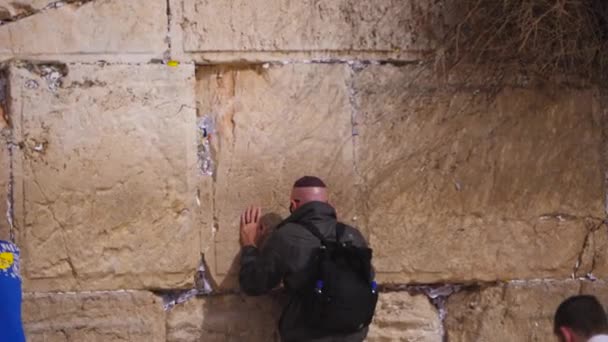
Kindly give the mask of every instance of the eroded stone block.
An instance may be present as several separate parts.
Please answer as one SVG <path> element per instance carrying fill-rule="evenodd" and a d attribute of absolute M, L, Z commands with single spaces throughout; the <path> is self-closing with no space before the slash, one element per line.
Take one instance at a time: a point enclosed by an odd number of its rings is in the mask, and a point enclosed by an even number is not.
<path fill-rule="evenodd" d="M 381 281 L 410 282 L 432 282 L 534 278 L 566 278 L 570 276 L 582 251 L 586 234 L 597 226 L 603 216 L 603 190 L 600 164 L 601 134 L 592 112 L 594 99 L 590 90 L 559 89 L 516 85 L 495 89 L 472 77 L 450 80 L 447 84 L 435 82 L 418 67 L 370 66 L 355 73 L 356 127 L 360 134 L 356 143 L 357 167 L 363 179 L 364 224 L 370 232 L 370 240 L 375 252 L 375 263 Z"/>
<path fill-rule="evenodd" d="M 321 57 L 376 56 L 399 58 L 413 52 L 420 52 L 431 47 L 440 36 L 443 25 L 441 14 L 442 7 L 428 2 L 385 0 L 366 2 L 347 0 L 300 1 L 278 0 L 235 1 L 173 0 L 172 5 L 175 23 L 172 32 L 175 46 L 181 45 L 184 51 L 192 53 L 203 53 L 205 58 L 218 59 L 234 58 L 256 59 L 261 56 L 264 60 L 284 59 L 293 54 Z"/>
<path fill-rule="evenodd" d="M 0 57 L 10 57 L 34 59 L 56 59 L 60 55 L 62 60 L 91 60 L 96 61 L 100 59 L 145 60 L 152 58 L 161 58 L 167 47 L 165 40 L 167 33 L 166 0 L 136 0 L 132 1 L 104 0 L 88 2 L 82 5 L 77 3 L 67 4 L 58 8 L 46 10 L 14 22 L 10 22 L 0 27 Z M 44 2 L 35 1 L 28 5 L 34 8 L 42 6 Z"/>
<path fill-rule="evenodd" d="M 101 342 L 125 341 L 142 342 L 165 341 L 165 316 L 162 306 L 162 300 L 149 292 L 127 291 L 116 292 L 58 293 L 25 293 L 23 301 L 23 317 L 24 327 L 28 341 L 37 342 L 78 342 L 82 341 Z"/>
<path fill-rule="evenodd" d="M 237 272 L 239 244 L 239 216 L 248 204 L 262 205 L 270 220 L 275 222 L 288 215 L 290 189 L 296 179 L 304 175 L 316 175 L 324 179 L 330 188 L 331 202 L 335 205 L 342 220 L 352 222 L 354 217 L 355 193 L 355 179 L 352 159 L 351 116 L 346 85 L 347 67 L 340 65 L 288 65 L 265 68 L 261 66 L 241 67 L 202 67 L 197 71 L 199 115 L 214 117 L 216 124 L 217 135 L 211 139 L 216 164 L 214 189 L 215 199 L 214 215 L 216 219 L 217 231 L 214 237 L 215 251 L 205 256 L 212 266 L 216 282 L 223 287 L 236 286 L 233 275 Z M 203 232 L 203 243 L 210 234 Z"/>
<path fill-rule="evenodd" d="M 175 307 L 167 313 L 167 342 L 190 342 L 207 341 L 211 342 L 240 341 L 265 342 L 277 340 L 277 327 L 281 309 L 277 298 L 268 296 L 262 297 L 244 297 L 236 295 L 219 296 L 196 298 Z"/>
<path fill-rule="evenodd" d="M 458 342 L 463 341 L 547 341 L 553 339 L 553 318 L 556 310 L 560 303 L 568 297 L 582 293 L 594 294 L 600 298 L 605 298 L 608 291 L 608 285 L 604 282 L 590 283 L 571 280 L 572 281 L 548 281 L 520 282 L 473 290 L 458 293 L 450 297 L 448 301 L 448 312 L 446 322 L 449 341 Z"/>
<path fill-rule="evenodd" d="M 244 297 L 232 295 L 212 297 L 197 298 L 175 307 L 167 314 L 167 342 L 222 341 L 274 341 L 278 335 L 277 326 L 282 308 L 286 303 L 286 297 L 276 293 L 270 296 L 258 297 Z M 441 340 L 439 315 L 427 298 L 421 295 L 411 296 L 406 292 L 382 293 L 378 303 L 375 319 L 370 327 L 367 341 L 424 341 L 435 342 Z"/>
<path fill-rule="evenodd" d="M 16 213 L 22 242 L 24 286 L 28 291 L 133 289 L 148 288 L 178 288 L 192 285 L 194 273 L 200 258 L 199 230 L 191 222 L 196 193 L 194 181 L 196 148 L 195 133 L 194 70 L 190 64 L 173 69 L 162 65 L 85 65 L 53 66 L 25 65 L 11 68 L 11 106 L 15 120 L 14 134 L 21 147 L 15 154 L 15 190 Z"/>

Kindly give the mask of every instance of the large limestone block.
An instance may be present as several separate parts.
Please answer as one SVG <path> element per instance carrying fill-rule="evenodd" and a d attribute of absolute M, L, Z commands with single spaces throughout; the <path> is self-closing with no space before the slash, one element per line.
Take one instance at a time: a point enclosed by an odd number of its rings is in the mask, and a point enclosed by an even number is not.
<path fill-rule="evenodd" d="M 603 178 L 600 167 L 601 133 L 594 112 L 592 91 L 562 88 L 513 86 L 499 89 L 483 86 L 490 83 L 472 73 L 468 79 L 451 78 L 447 84 L 434 82 L 419 67 L 370 66 L 355 73 L 353 82 L 356 101 L 356 127 L 360 135 L 356 141 L 357 167 L 363 179 L 364 222 L 375 250 L 375 264 L 381 280 L 400 282 L 428 282 L 539 278 L 566 278 L 570 276 L 583 250 L 586 234 L 596 228 L 603 216 Z"/>
<path fill-rule="evenodd" d="M 225 59 L 272 60 L 303 56 L 310 58 L 355 57 L 411 58 L 415 54 L 431 47 L 443 28 L 442 18 L 439 14 L 442 7 L 429 1 L 422 2 L 397 0 L 381 0 L 370 2 L 350 0 L 306 0 L 302 1 L 284 0 L 227 1 L 215 0 L 172 0 L 171 5 L 173 16 L 172 45 L 188 53 L 201 53 L 206 60 L 218 60 Z"/>
<path fill-rule="evenodd" d="M 240 341 L 265 342 L 276 341 L 278 321 L 281 309 L 277 299 L 273 297 L 245 297 L 237 295 L 222 295 L 220 296 L 196 298 L 175 307 L 167 313 L 167 342 L 215 342 Z"/>
<path fill-rule="evenodd" d="M 290 189 L 296 179 L 304 175 L 316 175 L 324 179 L 330 188 L 330 200 L 335 206 L 341 219 L 350 223 L 354 217 L 355 195 L 355 180 L 352 158 L 351 116 L 346 85 L 347 68 L 341 65 L 320 65 L 316 64 L 263 67 L 201 67 L 197 73 L 198 86 L 199 114 L 215 118 L 217 135 L 211 139 L 216 167 L 213 186 L 215 227 L 209 227 L 210 232 L 217 230 L 213 238 L 215 249 L 205 254 L 219 286 L 230 287 L 235 285 L 233 276 L 236 272 L 238 261 L 236 257 L 239 250 L 239 215 L 249 203 L 261 205 L 265 213 L 270 214 L 269 221 L 276 221 L 288 215 Z M 203 232 L 204 244 L 211 234 Z"/>
<path fill-rule="evenodd" d="M 191 65 L 174 68 L 158 65 L 90 65 L 42 66 L 15 66 L 11 70 L 11 95 L 16 138 L 21 146 L 15 155 L 15 190 L 16 212 L 23 252 L 25 287 L 28 291 L 172 288 L 191 286 L 200 257 L 199 230 L 191 222 L 196 192 L 194 183 L 196 147 L 195 132 L 194 71 Z"/>
<path fill-rule="evenodd" d="M 260 297 L 247 297 L 228 295 L 224 296 L 197 298 L 175 307 L 167 315 L 167 342 L 222 341 L 276 341 L 278 319 L 286 298 L 279 295 Z M 436 342 L 441 341 L 441 324 L 438 313 L 426 297 L 421 295 L 413 296 L 406 292 L 382 293 L 376 310 L 376 314 L 368 335 L 367 341 L 405 341 Z"/>
<path fill-rule="evenodd" d="M 442 340 L 441 323 L 438 312 L 426 297 L 422 295 L 411 295 L 406 292 L 390 292 L 380 294 L 374 319 L 370 328 L 367 341 L 371 342 L 392 341 L 401 341 L 438 342 Z"/>
<path fill-rule="evenodd" d="M 0 59 L 11 57 L 33 59 L 90 60 L 94 61 L 101 60 L 147 61 L 153 58 L 162 58 L 163 53 L 167 48 L 165 41 L 167 33 L 166 0 L 134 0 L 130 1 L 110 0 L 100 0 L 78 4 L 67 4 L 59 8 L 46 10 L 25 18 L 0 26 Z"/>
<path fill-rule="evenodd" d="M 604 300 L 608 292 L 608 285 L 604 282 L 590 283 L 571 280 L 569 281 L 546 281 L 520 282 L 461 292 L 450 297 L 448 301 L 448 309 L 446 324 L 449 341 L 454 342 L 476 341 L 480 342 L 543 341 L 549 341 L 553 339 L 553 318 L 556 310 L 560 303 L 568 297 L 582 293 L 593 294 Z"/>
<path fill-rule="evenodd" d="M 162 306 L 162 300 L 148 292 L 126 291 L 116 292 L 58 293 L 25 293 L 23 301 L 23 319 L 27 340 L 33 342 L 110 342 L 117 341 L 144 342 L 165 341 L 165 316 Z"/>

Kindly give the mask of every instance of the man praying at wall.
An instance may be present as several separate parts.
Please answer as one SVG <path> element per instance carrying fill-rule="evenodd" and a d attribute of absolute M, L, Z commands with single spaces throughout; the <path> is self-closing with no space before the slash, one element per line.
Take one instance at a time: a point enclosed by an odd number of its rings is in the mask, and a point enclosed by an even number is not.
<path fill-rule="evenodd" d="M 290 296 L 290 300 L 282 315 L 279 326 L 282 341 L 363 341 L 367 334 L 367 326 L 371 320 L 377 298 L 375 284 L 372 280 L 371 267 L 371 251 L 361 233 L 356 229 L 338 222 L 335 209 L 329 204 L 328 191 L 324 182 L 316 177 L 306 176 L 297 180 L 292 189 L 289 208 L 291 215 L 280 224 L 274 232 L 270 233 L 263 246 L 258 245 L 265 227 L 261 227 L 260 220 L 262 213 L 260 207 L 250 206 L 241 216 L 240 230 L 241 242 L 241 267 L 239 277 L 241 289 L 248 295 L 260 295 L 268 293 L 282 282 Z M 355 315 L 345 314 L 332 316 L 331 308 L 325 307 L 321 309 L 312 305 L 319 298 L 329 298 L 324 292 L 333 289 L 341 288 L 338 294 L 332 294 L 334 301 L 339 301 L 341 294 L 350 293 L 358 299 L 347 299 L 347 305 L 360 306 L 348 309 Z M 343 265 L 334 267 L 334 273 L 318 276 L 318 268 L 311 267 L 321 251 L 334 250 L 349 253 L 350 257 L 338 262 L 326 258 L 326 265 Z M 336 274 L 340 274 L 340 279 L 331 278 Z M 339 268 L 351 262 L 347 268 Z M 326 318 L 320 323 L 321 316 Z M 338 240 L 341 246 L 335 245 Z"/>

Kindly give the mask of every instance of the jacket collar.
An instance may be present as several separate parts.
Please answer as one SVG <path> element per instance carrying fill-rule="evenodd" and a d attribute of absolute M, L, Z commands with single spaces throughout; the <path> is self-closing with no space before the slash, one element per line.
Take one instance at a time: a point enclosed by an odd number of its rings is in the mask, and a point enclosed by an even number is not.
<path fill-rule="evenodd" d="M 330 221 L 335 221 L 337 218 L 335 209 L 327 203 L 323 202 L 314 201 L 305 204 L 300 207 L 281 223 L 280 226 L 292 222 L 307 222 Z"/>

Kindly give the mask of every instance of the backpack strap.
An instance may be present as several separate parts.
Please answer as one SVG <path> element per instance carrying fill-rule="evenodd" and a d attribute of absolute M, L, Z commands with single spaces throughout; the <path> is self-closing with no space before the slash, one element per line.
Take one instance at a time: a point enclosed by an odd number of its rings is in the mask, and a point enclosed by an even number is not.
<path fill-rule="evenodd" d="M 303 226 L 311 233 L 321 241 L 322 245 L 326 245 L 327 240 L 325 238 L 320 232 L 316 226 L 309 222 L 299 222 L 297 223 Z"/>
<path fill-rule="evenodd" d="M 336 227 L 336 241 L 339 243 L 346 229 L 346 225 L 340 222 L 337 222 Z"/>
<path fill-rule="evenodd" d="M 325 245 L 327 241 L 323 235 L 320 232 L 316 226 L 309 222 L 299 222 L 297 223 L 303 226 L 311 233 L 320 240 L 323 245 Z M 339 243 L 346 229 L 346 225 L 340 222 L 337 222 L 336 227 L 336 242 L 338 242 Z"/>

